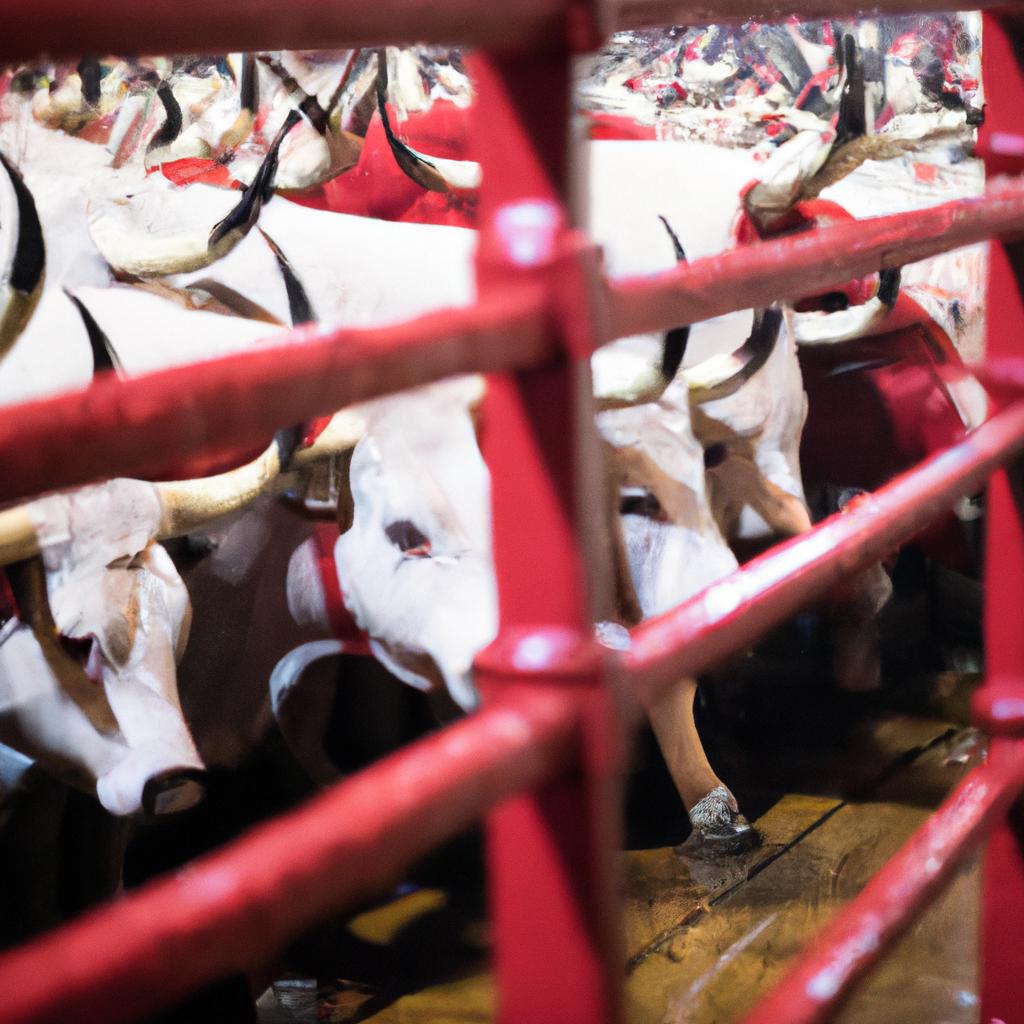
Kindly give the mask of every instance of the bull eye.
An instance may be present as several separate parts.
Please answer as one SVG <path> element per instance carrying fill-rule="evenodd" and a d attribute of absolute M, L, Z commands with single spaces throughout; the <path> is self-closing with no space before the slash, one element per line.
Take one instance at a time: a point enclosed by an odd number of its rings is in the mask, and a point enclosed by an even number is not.
<path fill-rule="evenodd" d="M 409 520 L 398 520 L 387 526 L 385 532 L 390 542 L 400 549 L 408 557 L 429 557 L 431 548 L 431 541 Z"/>
<path fill-rule="evenodd" d="M 620 498 L 620 515 L 634 515 L 652 519 L 658 519 L 662 517 L 662 509 L 657 497 L 650 490 L 638 488 L 623 489 Z"/>

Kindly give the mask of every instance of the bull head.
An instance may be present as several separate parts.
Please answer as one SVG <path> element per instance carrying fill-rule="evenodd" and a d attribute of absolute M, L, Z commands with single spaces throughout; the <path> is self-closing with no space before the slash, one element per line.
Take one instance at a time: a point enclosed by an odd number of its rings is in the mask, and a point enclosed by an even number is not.
<path fill-rule="evenodd" d="M 352 520 L 335 545 L 335 559 L 345 603 L 358 624 L 369 633 L 372 652 L 400 679 L 423 691 L 443 687 L 459 707 L 469 709 L 478 702 L 469 677 L 474 656 L 497 632 L 497 598 L 490 553 L 489 480 L 476 439 L 472 411 L 482 388 L 477 377 L 446 382 L 367 405 L 359 415 L 343 413 L 317 445 L 318 454 L 353 439 L 352 426 L 365 431 L 355 445 L 348 470 Z M 296 620 L 328 630 L 327 606 L 312 541 L 295 551 L 289 571 L 289 603 Z"/>
<path fill-rule="evenodd" d="M 5 742 L 82 782 L 94 785 L 101 804 L 114 814 L 129 814 L 141 808 L 158 814 L 185 809 L 200 799 L 203 765 L 182 714 L 175 672 L 187 641 L 191 613 L 187 591 L 170 558 L 155 539 L 180 535 L 245 506 L 277 477 L 282 461 L 283 440 L 275 442 L 259 459 L 232 472 L 198 481 L 164 484 L 122 479 L 42 498 L 0 514 L 0 554 L 12 567 L 21 618 L 11 619 L 0 636 L 0 688 Z"/>

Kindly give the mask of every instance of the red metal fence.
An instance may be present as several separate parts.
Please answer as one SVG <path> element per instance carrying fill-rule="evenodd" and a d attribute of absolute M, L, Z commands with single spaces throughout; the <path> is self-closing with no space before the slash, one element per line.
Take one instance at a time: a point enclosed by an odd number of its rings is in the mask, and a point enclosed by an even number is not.
<path fill-rule="evenodd" d="M 824 1019 L 972 848 L 985 841 L 982 1020 L 1024 1021 L 1024 972 L 1016 952 L 1024 919 L 1024 860 L 1007 811 L 1024 786 L 1024 628 L 1024 532 L 1006 464 L 1024 449 L 1024 375 L 1016 332 L 1024 311 L 1012 269 L 1014 237 L 1024 236 L 1024 185 L 1015 179 L 992 182 L 984 198 L 819 230 L 813 237 L 769 242 L 690 264 L 655 278 L 611 284 L 600 276 L 596 251 L 567 222 L 569 53 L 613 26 L 733 19 L 765 13 L 746 5 L 624 0 L 597 8 L 554 0 L 501 4 L 454 0 L 430 7 L 393 0 L 366 5 L 310 0 L 111 1 L 96 8 L 75 0 L 11 0 L 5 6 L 0 58 L 79 51 L 196 51 L 434 39 L 503 47 L 474 59 L 476 150 L 483 167 L 477 305 L 379 331 L 300 332 L 284 360 L 273 349 L 156 374 L 8 410 L 0 426 L 0 500 L 143 469 L 165 459 L 259 441 L 277 427 L 456 372 L 491 372 L 485 455 L 493 478 L 494 544 L 502 622 L 499 638 L 476 662 L 487 709 L 392 756 L 189 867 L 0 958 L 0 1021 L 128 1021 L 225 974 L 258 968 L 302 929 L 397 881 L 415 858 L 485 814 L 501 1020 L 509 1022 L 608 1022 L 620 1019 L 621 964 L 617 892 L 620 756 L 626 719 L 613 678 L 650 693 L 713 663 L 826 591 L 836 579 L 874 561 L 988 477 L 987 678 L 977 703 L 978 720 L 992 735 L 988 764 L 972 772 L 927 823 L 825 931 L 748 1020 L 762 1024 Z M 616 658 L 594 645 L 590 609 L 604 585 L 582 513 L 597 488 L 596 439 L 587 394 L 587 360 L 594 347 L 621 334 L 686 324 L 731 310 L 821 291 L 857 276 L 988 237 L 1009 241 L 993 246 L 986 379 L 1004 407 L 965 440 L 887 485 L 858 507 L 773 550 L 682 606 L 635 629 L 630 653 Z M 998 168 L 1015 170 L 1012 154 L 1023 150 L 1014 119 L 1024 106 L 1020 71 L 1001 22 L 988 17 L 985 30 L 987 122 L 979 148 Z M 543 204 L 551 220 L 534 259 L 523 262 L 503 229 L 519 203 Z M 843 3 L 793 4 L 800 14 L 835 15 Z M 544 551 L 544 587 L 536 586 L 536 562 L 521 553 Z M 873 6 L 902 11 L 930 6 L 911 1 Z"/>

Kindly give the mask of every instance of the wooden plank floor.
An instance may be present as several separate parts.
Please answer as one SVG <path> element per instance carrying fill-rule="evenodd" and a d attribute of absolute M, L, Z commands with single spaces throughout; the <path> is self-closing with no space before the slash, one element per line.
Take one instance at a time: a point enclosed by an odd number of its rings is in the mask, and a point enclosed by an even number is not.
<path fill-rule="evenodd" d="M 786 793 L 756 820 L 764 844 L 740 856 L 709 856 L 690 843 L 623 853 L 625 911 L 627 1020 L 632 1024 L 717 1024 L 736 1020 L 781 973 L 785 965 L 837 907 L 852 897 L 923 820 L 982 752 L 976 732 L 941 718 L 892 715 L 865 724 L 837 756 L 815 764 L 804 789 Z M 267 1024 L 288 1021 L 374 1022 L 378 1024 L 463 1024 L 493 1020 L 494 994 L 488 969 L 487 936 L 479 892 L 454 887 L 411 891 L 349 922 L 344 951 L 339 951 L 339 980 L 305 994 L 303 1010 L 292 997 L 293 1011 L 264 1008 L 260 1017 Z M 977 916 L 977 865 L 964 867 L 946 894 L 899 944 L 896 954 L 863 984 L 840 1018 L 846 1023 L 968 1022 L 977 1020 L 974 942 Z"/>

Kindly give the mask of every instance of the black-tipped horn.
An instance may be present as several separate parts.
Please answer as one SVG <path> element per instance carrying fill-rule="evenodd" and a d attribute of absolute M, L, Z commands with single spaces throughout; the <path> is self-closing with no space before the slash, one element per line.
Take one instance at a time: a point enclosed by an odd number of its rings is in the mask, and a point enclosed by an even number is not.
<path fill-rule="evenodd" d="M 675 256 L 677 262 L 687 262 L 687 256 L 678 236 L 665 216 L 659 214 L 658 217 L 665 229 L 672 243 Z"/>
<path fill-rule="evenodd" d="M 0 160 L 9 178 L 16 199 L 18 214 L 18 237 L 9 278 L 9 282 L 12 288 L 26 295 L 35 291 L 41 283 L 45 268 L 45 248 L 43 234 L 34 199 L 18 171 L 0 151 Z"/>
<path fill-rule="evenodd" d="M 147 147 L 148 152 L 171 143 L 180 135 L 183 125 L 183 115 L 170 83 L 164 80 L 157 87 L 157 96 L 160 100 L 164 108 L 166 116 L 164 123 L 159 130 L 153 137 Z"/>
<path fill-rule="evenodd" d="M 93 375 L 108 372 L 123 373 L 123 367 L 110 340 L 82 301 L 65 288 L 65 293 L 70 301 L 74 304 L 83 322 L 88 336 L 93 358 Z"/>
<path fill-rule="evenodd" d="M 316 321 L 311 302 L 305 289 L 284 253 L 271 237 L 261 229 L 258 229 L 273 253 L 285 283 L 288 299 L 290 316 L 293 327 Z"/>
<path fill-rule="evenodd" d="M 690 325 L 670 329 L 664 339 L 661 365 L 660 370 L 662 378 L 666 381 L 673 380 L 684 358 L 690 333 Z M 687 256 L 678 236 L 665 216 L 658 214 L 659 218 L 671 240 L 676 260 L 680 263 L 687 262 Z"/>
<path fill-rule="evenodd" d="M 392 128 L 386 106 L 388 80 L 386 52 L 382 49 L 378 54 L 378 72 L 376 82 L 377 104 L 382 123 L 389 146 L 398 166 L 406 175 L 422 187 L 431 191 L 448 192 L 449 188 L 443 177 L 432 163 L 416 153 L 396 136 Z"/>
<path fill-rule="evenodd" d="M 253 54 L 249 53 L 243 53 L 242 58 L 240 93 L 240 106 L 251 113 L 255 114 L 259 101 L 258 75 Z"/>
<path fill-rule="evenodd" d="M 101 70 L 99 62 L 95 55 L 85 55 L 79 62 L 76 69 L 80 77 L 83 97 L 91 106 L 97 106 L 101 96 Z"/>
<path fill-rule="evenodd" d="M 328 113 L 320 104 L 316 97 L 306 92 L 297 81 L 280 62 L 268 54 L 260 54 L 259 59 L 281 82 L 299 109 L 307 118 L 315 129 L 322 135 L 326 133 L 328 122 Z"/>
<path fill-rule="evenodd" d="M 726 356 L 714 356 L 684 371 L 688 383 L 691 401 L 698 403 L 716 400 L 733 394 L 764 366 L 773 351 L 780 332 L 782 321 L 782 311 L 775 307 L 769 307 L 756 313 L 751 332 L 742 346 Z"/>
<path fill-rule="evenodd" d="M 857 42 L 851 34 L 845 34 L 842 40 L 841 56 L 845 79 L 842 89 L 833 150 L 854 139 L 867 134 L 865 82 L 864 70 Z"/>
<path fill-rule="evenodd" d="M 249 187 L 245 191 L 241 200 L 228 214 L 225 218 L 212 228 L 209 239 L 209 245 L 214 246 L 235 229 L 246 233 L 256 222 L 263 203 L 269 200 L 272 195 L 278 160 L 279 149 L 289 131 L 301 120 L 301 115 L 292 109 L 279 130 L 268 152 Z"/>
<path fill-rule="evenodd" d="M 879 275 L 879 283 L 876 296 L 884 305 L 891 309 L 897 301 L 901 282 L 901 267 L 882 270 Z"/>

